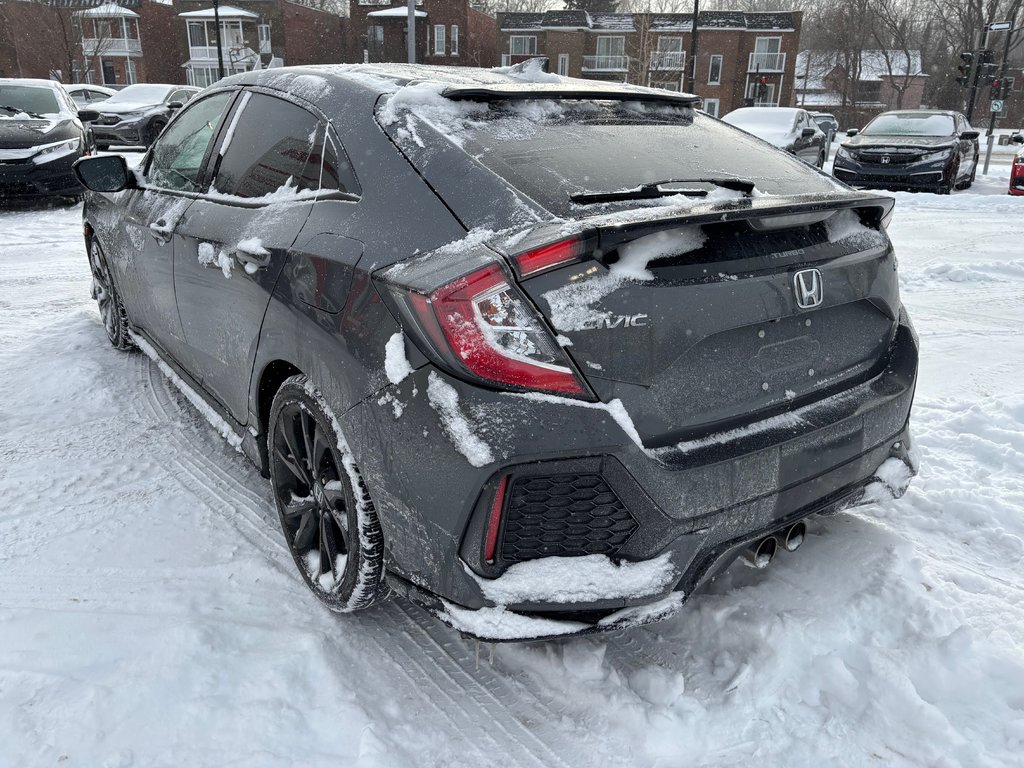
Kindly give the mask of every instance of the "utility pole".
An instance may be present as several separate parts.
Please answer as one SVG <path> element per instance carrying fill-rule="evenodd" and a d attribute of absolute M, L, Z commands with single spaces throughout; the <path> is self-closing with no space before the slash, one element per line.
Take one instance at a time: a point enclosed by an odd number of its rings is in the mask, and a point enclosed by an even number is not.
<path fill-rule="evenodd" d="M 415 0 L 407 0 L 408 13 L 407 22 L 407 56 L 409 64 L 416 64 L 415 35 Z"/>
<path fill-rule="evenodd" d="M 698 35 L 699 0 L 694 0 L 694 5 L 692 21 L 691 34 L 692 59 L 689 80 L 689 84 L 687 90 L 695 95 L 696 91 L 697 67 Z"/>
<path fill-rule="evenodd" d="M 1011 45 L 1011 41 L 1014 32 L 1019 31 L 1014 27 L 1015 17 L 1009 23 L 1005 31 L 1005 38 L 1003 55 L 998 82 L 1002 83 L 1005 79 L 1006 74 L 1008 67 L 1008 58 Z M 983 175 L 987 175 L 988 173 L 992 149 L 994 142 L 994 129 L 996 118 L 996 113 L 990 110 L 990 119 L 988 128 L 986 134 L 987 138 L 987 142 Z"/>
<path fill-rule="evenodd" d="M 219 79 L 225 78 L 225 72 L 222 45 L 221 36 L 221 30 L 219 12 L 219 0 L 213 0 L 214 16 L 216 32 L 216 44 L 218 56 L 218 71 Z"/>

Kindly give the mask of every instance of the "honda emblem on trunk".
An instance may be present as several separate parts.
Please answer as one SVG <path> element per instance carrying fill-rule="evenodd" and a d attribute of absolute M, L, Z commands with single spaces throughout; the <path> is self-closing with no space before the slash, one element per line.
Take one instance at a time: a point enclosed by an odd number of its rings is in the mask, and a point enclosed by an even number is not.
<path fill-rule="evenodd" d="M 816 269 L 806 269 L 794 273 L 794 289 L 798 306 L 802 309 L 809 309 L 819 306 L 823 300 L 823 283 L 820 271 Z"/>

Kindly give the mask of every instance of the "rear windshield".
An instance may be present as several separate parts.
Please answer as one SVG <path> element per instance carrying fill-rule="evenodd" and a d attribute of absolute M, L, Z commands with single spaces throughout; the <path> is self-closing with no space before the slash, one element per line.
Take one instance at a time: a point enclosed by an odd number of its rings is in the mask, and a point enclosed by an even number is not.
<path fill-rule="evenodd" d="M 604 212 L 598 206 L 571 202 L 570 195 L 621 191 L 668 180 L 741 179 L 753 182 L 759 191 L 770 194 L 798 194 L 836 191 L 837 186 L 790 155 L 766 146 L 763 142 L 688 107 L 634 102 L 517 101 L 482 104 L 453 103 L 450 107 L 436 101 L 426 106 L 413 105 L 409 111 L 384 108 L 381 122 L 397 124 L 396 138 L 413 156 L 424 147 L 425 126 L 433 127 L 439 134 L 461 146 L 469 155 L 556 215 L 570 219 Z M 636 203 L 622 203 L 621 207 L 636 207 Z"/>
<path fill-rule="evenodd" d="M 926 136 L 948 136 L 954 134 L 954 121 L 949 115 L 923 114 L 884 114 L 877 117 L 866 126 L 862 132 L 865 135 Z"/>
<path fill-rule="evenodd" d="M 0 105 L 11 108 L 0 110 L 0 117 L 20 116 L 12 110 L 19 110 L 24 113 L 42 114 L 59 114 L 61 110 L 54 91 L 50 88 L 42 86 L 32 86 L 0 84 Z"/>

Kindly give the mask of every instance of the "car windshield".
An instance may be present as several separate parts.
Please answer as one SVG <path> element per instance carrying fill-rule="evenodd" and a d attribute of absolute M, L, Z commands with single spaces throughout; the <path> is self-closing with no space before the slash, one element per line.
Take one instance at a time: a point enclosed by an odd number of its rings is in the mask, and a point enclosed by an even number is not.
<path fill-rule="evenodd" d="M 912 114 L 884 114 L 877 117 L 868 124 L 862 131 L 863 135 L 912 136 L 948 136 L 954 134 L 954 122 L 951 116 L 939 114 Z"/>
<path fill-rule="evenodd" d="M 557 101 L 494 102 L 488 106 L 462 104 L 444 109 L 422 109 L 417 113 L 450 141 L 456 141 L 473 158 L 551 211 L 566 218 L 592 214 L 593 209 L 571 204 L 571 196 L 627 190 L 668 179 L 686 180 L 732 178 L 752 181 L 759 190 L 775 194 L 799 194 L 818 190 L 797 161 L 785 153 L 766 153 L 760 142 L 745 133 L 721 126 L 718 122 L 688 107 L 633 102 Z M 819 191 L 831 191 L 831 184 Z"/>
<path fill-rule="evenodd" d="M 745 128 L 752 128 L 763 127 L 778 131 L 783 130 L 788 131 L 792 129 L 795 121 L 795 115 L 791 112 L 757 108 L 745 108 L 733 112 L 725 116 L 724 121 L 730 124 Z"/>
<path fill-rule="evenodd" d="M 28 113 L 37 114 L 58 114 L 61 110 L 54 91 L 50 88 L 42 86 L 32 86 L 5 84 L 0 84 L 0 104 Z M 9 110 L 0 110 L 0 119 L 13 116 Z"/>
<path fill-rule="evenodd" d="M 120 91 L 108 99 L 108 103 L 143 103 L 154 104 L 162 102 L 174 86 L 146 85 L 133 85 Z"/>

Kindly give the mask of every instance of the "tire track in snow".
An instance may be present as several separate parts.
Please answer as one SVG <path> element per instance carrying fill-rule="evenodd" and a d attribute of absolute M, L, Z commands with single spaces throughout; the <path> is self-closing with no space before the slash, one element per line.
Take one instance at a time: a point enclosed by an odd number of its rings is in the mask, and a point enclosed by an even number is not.
<path fill-rule="evenodd" d="M 428 687 L 436 694 L 426 696 L 432 703 L 442 699 L 446 703 L 433 709 L 450 724 L 454 734 L 474 734 L 469 742 L 490 744 L 467 764 L 481 764 L 494 755 L 506 753 L 509 744 L 516 744 L 523 750 L 514 765 L 563 768 L 579 763 L 561 757 L 593 753 L 593 746 L 571 737 L 551 724 L 560 722 L 564 713 L 552 709 L 552 702 L 486 663 L 478 664 L 459 635 L 416 607 L 397 599 L 380 607 L 371 620 L 360 621 L 352 630 L 378 647 L 380 657 L 391 660 L 391 669 L 401 671 L 420 692 Z M 269 492 L 263 497 L 235 476 L 225 462 L 246 460 L 224 449 L 225 444 L 147 356 L 136 353 L 134 374 L 145 393 L 131 400 L 138 419 L 160 421 L 168 427 L 161 433 L 173 445 L 165 460 L 173 467 L 169 474 L 237 528 L 241 536 L 297 581 L 293 563 L 280 533 Z M 480 711 L 487 712 L 486 726 L 480 725 Z M 310 596 L 310 612 L 321 609 Z M 490 732 L 496 729 L 505 737 L 497 740 Z M 613 764 L 610 754 L 602 764 Z M 216 450 L 201 450 L 208 445 Z"/>

